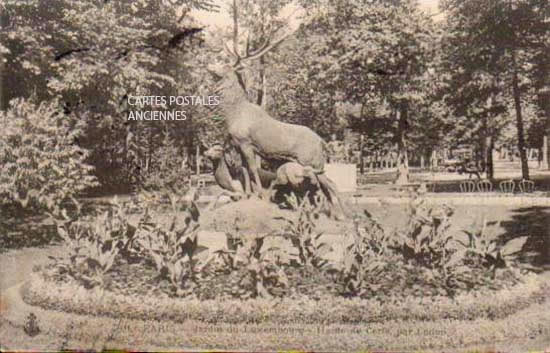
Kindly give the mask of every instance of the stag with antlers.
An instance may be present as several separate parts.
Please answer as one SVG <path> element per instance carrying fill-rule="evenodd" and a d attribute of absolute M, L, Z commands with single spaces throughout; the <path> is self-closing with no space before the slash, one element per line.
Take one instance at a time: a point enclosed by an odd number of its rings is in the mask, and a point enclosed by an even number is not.
<path fill-rule="evenodd" d="M 210 65 L 208 69 L 217 78 L 219 82 L 217 87 L 222 97 L 221 108 L 224 114 L 224 119 L 231 143 L 237 148 L 243 158 L 257 194 L 261 197 L 266 194 L 262 187 L 259 171 L 260 166 L 256 157 L 258 155 L 267 160 L 275 160 L 297 163 L 312 170 L 322 191 L 333 206 L 337 206 L 340 210 L 341 215 L 345 215 L 345 211 L 334 184 L 324 173 L 324 164 L 326 160 L 326 144 L 320 136 L 310 129 L 300 125 L 284 123 L 273 118 L 263 109 L 259 106 L 249 102 L 241 74 L 247 63 L 264 55 L 282 42 L 289 34 L 273 42 L 267 40 L 257 51 L 251 52 L 247 41 L 245 55 L 240 55 L 234 42 L 233 50 L 224 44 L 225 51 L 234 59 L 233 65 Z"/>

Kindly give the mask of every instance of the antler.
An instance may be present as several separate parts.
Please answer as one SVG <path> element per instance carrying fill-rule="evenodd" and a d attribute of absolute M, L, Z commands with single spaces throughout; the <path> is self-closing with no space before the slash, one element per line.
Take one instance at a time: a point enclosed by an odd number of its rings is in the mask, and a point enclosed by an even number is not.
<path fill-rule="evenodd" d="M 240 57 L 237 52 L 234 51 L 230 49 L 226 42 L 223 42 L 224 50 L 231 56 L 236 60 L 235 65 L 237 65 L 241 58 Z"/>
<path fill-rule="evenodd" d="M 293 33 L 291 32 L 287 32 L 275 41 L 271 41 L 270 39 L 266 39 L 262 45 L 257 49 L 253 51 L 250 50 L 250 33 L 248 33 L 244 51 L 245 55 L 244 56 L 240 55 L 237 49 L 236 41 L 233 41 L 233 49 L 225 42 L 223 43 L 224 49 L 229 55 L 235 59 L 233 66 L 237 66 L 244 61 L 249 61 L 257 59 L 265 54 L 277 46 L 281 43 L 288 37 Z"/>
<path fill-rule="evenodd" d="M 249 44 L 247 39 L 247 45 L 246 56 L 239 59 L 242 61 L 247 61 L 256 59 L 264 55 L 284 41 L 284 40 L 292 34 L 292 32 L 287 32 L 279 38 L 273 42 L 269 39 L 266 39 L 264 43 L 258 49 L 251 53 L 249 49 Z"/>
<path fill-rule="evenodd" d="M 237 4 L 237 0 L 233 0 L 231 8 L 232 12 L 233 28 L 233 44 L 232 42 L 233 51 L 225 42 L 224 45 L 225 50 L 236 60 L 233 66 L 236 67 L 244 61 L 254 60 L 264 55 L 285 40 L 292 32 L 291 30 L 275 41 L 273 42 L 268 38 L 255 52 L 251 53 L 250 50 L 250 32 L 248 29 L 244 52 L 244 56 L 240 56 L 238 48 L 239 30 L 239 13 Z M 278 31 L 276 30 L 270 33 L 273 35 Z"/>
<path fill-rule="evenodd" d="M 237 58 L 237 64 L 240 58 L 238 54 L 237 42 L 239 37 L 239 25 L 238 16 L 239 18 L 238 12 L 237 1 L 233 0 L 232 11 L 233 9 L 233 48 L 234 54 Z"/>

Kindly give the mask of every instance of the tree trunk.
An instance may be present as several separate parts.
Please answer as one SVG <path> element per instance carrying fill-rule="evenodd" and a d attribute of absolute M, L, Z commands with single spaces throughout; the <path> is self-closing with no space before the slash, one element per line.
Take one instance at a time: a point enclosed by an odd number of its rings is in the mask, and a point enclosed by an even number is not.
<path fill-rule="evenodd" d="M 525 145 L 524 128 L 524 124 L 522 115 L 521 100 L 521 95 L 519 87 L 518 76 L 517 64 L 514 51 L 512 51 L 513 69 L 512 87 L 516 114 L 516 121 L 518 141 L 518 147 L 520 156 L 522 175 L 522 179 L 529 180 L 529 172 L 528 163 Z"/>
<path fill-rule="evenodd" d="M 541 80 L 538 84 L 537 101 L 539 107 L 543 113 L 546 120 L 545 129 L 543 133 L 542 160 L 541 169 L 546 170 L 550 170 L 550 145 L 549 141 L 550 137 L 550 60 L 547 59 L 540 63 L 540 74 L 539 76 Z"/>
<path fill-rule="evenodd" d="M 540 103 L 546 116 L 546 124 L 544 133 L 543 137 L 542 154 L 542 158 L 541 169 L 546 170 L 550 170 L 550 137 L 550 94 L 544 94 L 539 97 Z"/>
<path fill-rule="evenodd" d="M 402 105 L 396 113 L 400 116 L 398 116 L 397 147 L 398 151 L 397 170 L 397 176 L 394 184 L 401 185 L 409 183 L 409 168 L 406 135 L 408 123 L 407 120 L 407 107 Z"/>
<path fill-rule="evenodd" d="M 200 149 L 199 144 L 197 144 L 196 149 L 196 172 L 197 176 L 200 175 Z"/>
<path fill-rule="evenodd" d="M 260 67 L 259 72 L 259 85 L 260 89 L 258 90 L 257 95 L 256 104 L 264 108 L 265 108 L 266 103 L 265 96 L 266 85 L 265 78 L 266 80 L 265 73 L 265 58 L 263 55 L 259 60 Z"/>
<path fill-rule="evenodd" d="M 434 149 L 431 154 L 431 168 L 432 170 L 436 170 L 438 166 L 437 150 Z"/>
<path fill-rule="evenodd" d="M 364 136 L 362 133 L 360 136 L 360 142 L 359 146 L 360 150 L 360 174 L 363 175 L 364 173 L 364 152 L 363 150 Z"/>
<path fill-rule="evenodd" d="M 494 165 L 493 156 L 494 144 L 494 140 L 493 136 L 488 136 L 487 139 L 485 153 L 485 167 L 486 175 L 487 179 L 492 180 L 494 179 Z"/>
<path fill-rule="evenodd" d="M 543 137 L 543 145 L 541 151 L 542 157 L 541 168 L 542 170 L 546 170 L 550 169 L 549 162 L 550 155 L 550 151 L 548 141 L 548 136 L 546 133 Z"/>

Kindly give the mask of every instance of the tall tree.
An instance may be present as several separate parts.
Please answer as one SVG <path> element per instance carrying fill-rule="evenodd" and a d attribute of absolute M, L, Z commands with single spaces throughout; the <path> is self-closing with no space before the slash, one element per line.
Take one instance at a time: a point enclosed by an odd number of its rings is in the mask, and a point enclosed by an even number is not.
<path fill-rule="evenodd" d="M 129 179 L 137 172 L 126 163 L 130 161 L 134 167 L 139 167 L 135 158 L 143 160 L 145 166 L 151 165 L 151 157 L 158 139 L 166 129 L 160 125 L 147 122 L 127 123 L 126 117 L 129 107 L 123 104 L 129 96 L 148 96 L 177 95 L 181 79 L 190 77 L 192 55 L 190 51 L 198 45 L 200 30 L 188 15 L 191 8 L 213 9 L 211 0 L 141 1 L 57 0 L 47 1 L 33 0 L 23 1 L 1 0 L 3 30 L 0 34 L 7 60 L 3 80 L 6 76 L 17 78 L 4 81 L 17 95 L 26 96 L 35 91 L 42 99 L 58 98 L 65 103 L 65 109 L 86 120 L 86 136 L 78 142 L 93 149 L 91 160 L 108 179 L 111 172 Z M 184 128 L 192 128 L 193 124 L 189 121 Z"/>
<path fill-rule="evenodd" d="M 385 116 L 376 117 L 390 119 L 393 138 L 398 151 L 398 175 L 395 183 L 407 183 L 409 178 L 408 164 L 410 145 L 409 136 L 413 123 L 420 115 L 416 113 L 418 105 L 422 105 L 426 98 L 426 73 L 432 56 L 434 31 L 433 24 L 428 16 L 419 10 L 418 5 L 415 1 L 402 0 L 389 2 L 367 1 L 345 1 L 324 3 L 318 16 L 311 26 L 312 33 L 319 39 L 311 48 L 313 61 L 311 64 L 325 89 L 333 93 L 341 93 L 341 100 L 367 108 L 363 112 L 371 111 L 385 112 Z M 374 105 L 380 109 L 371 109 Z"/>
<path fill-rule="evenodd" d="M 230 0 L 227 8 L 232 20 L 232 24 L 228 32 L 232 43 L 232 50 L 238 53 L 243 53 L 251 51 L 262 46 L 278 37 L 284 30 L 288 29 L 290 22 L 297 20 L 294 18 L 285 18 L 282 14 L 283 10 L 290 6 L 296 6 L 293 0 L 272 1 L 268 0 Z M 265 108 L 267 104 L 267 95 L 269 71 L 274 62 L 269 58 L 273 53 L 268 53 L 250 65 L 248 74 L 243 77 L 243 81 L 252 101 Z"/>
<path fill-rule="evenodd" d="M 529 174 L 525 137 L 525 125 L 523 101 L 526 93 L 533 87 L 529 77 L 532 72 L 533 59 L 536 55 L 549 50 L 545 39 L 549 35 L 547 22 L 542 14 L 548 11 L 548 2 L 537 0 L 494 0 L 490 1 L 474 0 L 442 0 L 442 7 L 448 11 L 447 17 L 450 31 L 454 37 L 454 47 L 452 56 L 461 63 L 459 73 L 474 76 L 481 72 L 489 74 L 497 81 L 502 82 L 507 89 L 513 102 L 517 135 L 517 144 L 520 155 L 522 174 L 523 179 L 529 179 Z"/>

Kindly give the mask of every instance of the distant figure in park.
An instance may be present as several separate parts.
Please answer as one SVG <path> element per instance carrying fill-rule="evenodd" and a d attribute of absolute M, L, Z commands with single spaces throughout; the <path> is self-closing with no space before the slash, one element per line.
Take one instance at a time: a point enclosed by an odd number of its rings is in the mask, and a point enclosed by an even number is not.
<path fill-rule="evenodd" d="M 331 141 L 327 143 L 327 147 L 329 152 L 328 154 L 329 162 L 332 163 L 341 163 L 345 162 L 346 156 L 346 147 L 342 141 L 336 139 L 336 135 L 332 133 L 331 137 Z"/>
<path fill-rule="evenodd" d="M 458 171 L 459 174 L 469 174 L 469 180 L 474 174 L 479 179 L 481 179 L 480 173 L 480 169 L 476 163 L 469 158 L 465 158 L 459 166 Z"/>

